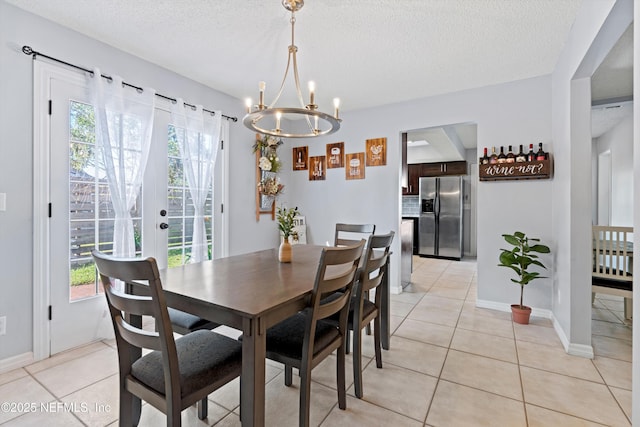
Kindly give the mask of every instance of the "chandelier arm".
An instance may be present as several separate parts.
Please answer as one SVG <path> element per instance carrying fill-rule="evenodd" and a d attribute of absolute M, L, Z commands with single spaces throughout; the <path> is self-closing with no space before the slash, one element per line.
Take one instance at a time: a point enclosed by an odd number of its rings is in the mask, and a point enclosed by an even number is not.
<path fill-rule="evenodd" d="M 293 69 L 295 84 L 296 91 L 297 93 L 298 99 L 302 108 L 305 108 L 305 106 L 303 98 L 300 87 L 299 77 L 297 65 L 297 56 L 295 50 L 293 53 Z M 309 116 L 305 115 L 305 119 L 309 128 L 312 133 L 316 133 L 315 129 L 312 125 Z"/>
<path fill-rule="evenodd" d="M 286 69 L 278 92 L 276 96 L 267 108 L 269 109 L 273 108 L 278 101 L 283 92 L 286 81 L 290 66 L 292 53 L 290 48 L 289 52 Z"/>
<path fill-rule="evenodd" d="M 297 46 L 295 46 L 294 37 L 294 29 L 295 19 L 294 12 L 292 9 L 290 23 L 291 21 L 291 44 L 288 48 L 288 56 L 287 63 L 284 75 L 278 92 L 276 96 L 272 102 L 267 108 L 272 108 L 275 106 L 283 92 L 290 66 L 292 55 L 293 57 L 294 68 L 296 80 L 297 83 L 297 77 L 296 56 Z M 297 87 L 299 93 L 299 86 L 296 82 Z"/>

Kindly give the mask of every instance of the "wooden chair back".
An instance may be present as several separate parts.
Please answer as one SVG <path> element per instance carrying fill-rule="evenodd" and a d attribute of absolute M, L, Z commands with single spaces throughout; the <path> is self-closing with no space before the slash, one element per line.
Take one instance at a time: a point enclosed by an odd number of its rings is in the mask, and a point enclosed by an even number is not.
<path fill-rule="evenodd" d="M 366 241 L 362 239 L 356 245 L 343 247 L 327 247 L 323 249 L 320 259 L 310 303 L 313 313 L 312 318 L 314 323 L 318 320 L 327 318 L 343 310 L 346 322 L 348 312 L 348 306 L 352 288 L 364 246 Z"/>
<path fill-rule="evenodd" d="M 366 239 L 375 232 L 375 224 L 353 224 L 337 223 L 335 229 L 334 246 L 349 246 L 356 245 L 359 241 L 362 238 Z"/>
<path fill-rule="evenodd" d="M 370 236 L 365 253 L 364 265 L 362 269 L 356 291 L 356 297 L 362 309 L 362 300 L 368 291 L 378 287 L 381 283 L 383 278 L 386 273 L 386 266 L 391 246 L 395 233 L 391 231 L 387 234 Z M 381 292 L 375 292 L 375 304 L 379 309 L 380 305 Z"/>
<path fill-rule="evenodd" d="M 92 252 L 105 292 L 116 337 L 121 377 L 130 375 L 132 365 L 143 349 L 159 350 L 162 354 L 165 380 L 166 400 L 180 399 L 180 375 L 176 347 L 166 303 L 155 258 L 137 259 L 116 259 L 94 250 Z M 144 281 L 148 283 L 149 296 L 133 295 L 117 290 L 116 280 L 124 282 Z M 134 324 L 129 321 L 131 315 L 136 316 L 152 316 L 155 320 L 156 331 L 143 330 L 141 324 Z"/>
<path fill-rule="evenodd" d="M 592 226 L 593 237 L 592 268 L 592 302 L 594 302 L 596 293 L 619 296 L 624 298 L 624 314 L 626 319 L 631 319 L 632 315 L 633 279 L 632 273 L 633 251 L 633 227 L 602 226 Z"/>
<path fill-rule="evenodd" d="M 336 348 L 331 346 L 326 348 L 327 354 L 317 354 L 314 350 L 314 338 L 318 321 L 339 313 L 338 329 L 340 338 L 339 345 L 344 346 L 345 337 L 348 333 L 348 325 L 349 305 L 352 288 L 366 241 L 362 239 L 356 245 L 344 247 L 328 247 L 324 248 L 321 255 L 308 310 L 310 310 L 305 328 L 305 337 L 302 352 L 301 369 L 305 370 L 313 368 L 318 361 L 322 360 Z"/>
<path fill-rule="evenodd" d="M 599 226 L 592 226 L 593 240 L 593 268 L 592 275 L 599 278 L 631 281 L 632 270 L 631 272 L 633 252 L 632 239 L 633 231 L 633 227 Z"/>

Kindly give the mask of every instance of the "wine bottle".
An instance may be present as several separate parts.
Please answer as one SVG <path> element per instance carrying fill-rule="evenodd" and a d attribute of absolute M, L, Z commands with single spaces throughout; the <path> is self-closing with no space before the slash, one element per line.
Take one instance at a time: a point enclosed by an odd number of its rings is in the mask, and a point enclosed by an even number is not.
<path fill-rule="evenodd" d="M 542 145 L 543 145 L 541 141 L 539 144 L 539 148 L 536 154 L 536 160 L 539 161 L 546 160 L 546 154 L 543 150 Z"/>
<path fill-rule="evenodd" d="M 533 144 L 530 144 L 530 149 L 527 155 L 527 160 L 528 162 L 532 162 L 536 160 L 536 156 L 534 151 L 533 148 Z"/>
<path fill-rule="evenodd" d="M 527 158 L 524 152 L 523 151 L 523 145 L 520 145 L 519 147 L 519 151 L 515 158 L 516 162 L 526 162 L 526 158 Z"/>
<path fill-rule="evenodd" d="M 492 153 L 489 159 L 489 163 L 491 164 L 495 164 L 498 163 L 498 157 L 496 153 L 496 149 L 494 145 L 492 148 Z"/>
<path fill-rule="evenodd" d="M 483 157 L 480 158 L 480 163 L 483 164 L 488 164 L 489 162 L 488 150 L 487 147 L 484 147 Z"/>
<path fill-rule="evenodd" d="M 506 162 L 509 163 L 514 163 L 515 161 L 515 156 L 513 152 L 512 147 L 510 144 L 508 147 L 508 152 L 506 156 Z"/>
<path fill-rule="evenodd" d="M 497 162 L 500 163 L 505 163 L 506 161 L 506 156 L 504 153 L 504 148 L 502 145 L 500 148 L 500 153 L 498 156 Z"/>

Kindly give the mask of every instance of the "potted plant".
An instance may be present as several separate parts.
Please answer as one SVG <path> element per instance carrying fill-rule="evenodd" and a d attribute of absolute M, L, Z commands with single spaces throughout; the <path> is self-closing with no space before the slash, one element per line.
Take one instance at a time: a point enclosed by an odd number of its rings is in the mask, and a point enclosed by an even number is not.
<path fill-rule="evenodd" d="M 288 209 L 280 205 L 277 209 L 276 219 L 278 223 L 278 227 L 283 236 L 283 240 L 279 248 L 279 258 L 280 262 L 291 262 L 291 245 L 288 238 L 295 232 L 293 231 L 294 225 L 294 219 L 298 213 L 298 207 Z"/>
<path fill-rule="evenodd" d="M 530 265 L 535 265 L 546 269 L 545 265 L 538 259 L 537 253 L 543 254 L 550 253 L 550 247 L 538 243 L 530 244 L 530 242 L 539 242 L 540 239 L 527 237 L 524 233 L 517 231 L 513 234 L 501 234 L 506 242 L 513 246 L 511 249 L 501 249 L 498 266 L 510 268 L 516 273 L 517 279 L 511 279 L 512 282 L 519 284 L 521 289 L 520 296 L 520 303 L 511 305 L 513 320 L 517 323 L 528 324 L 531 311 L 531 308 L 523 305 L 523 298 L 524 286 L 536 279 L 545 278 L 535 271 L 529 271 Z"/>

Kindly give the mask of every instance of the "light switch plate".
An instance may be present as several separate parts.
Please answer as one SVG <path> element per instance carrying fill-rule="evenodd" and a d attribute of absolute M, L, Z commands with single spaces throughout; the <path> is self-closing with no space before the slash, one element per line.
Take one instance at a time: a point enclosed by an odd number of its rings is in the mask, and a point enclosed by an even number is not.
<path fill-rule="evenodd" d="M 6 333 L 6 316 L 2 316 L 1 318 L 0 316 L 0 335 L 5 335 Z"/>
<path fill-rule="evenodd" d="M 6 193 L 0 193 L 0 211 L 6 211 Z"/>

